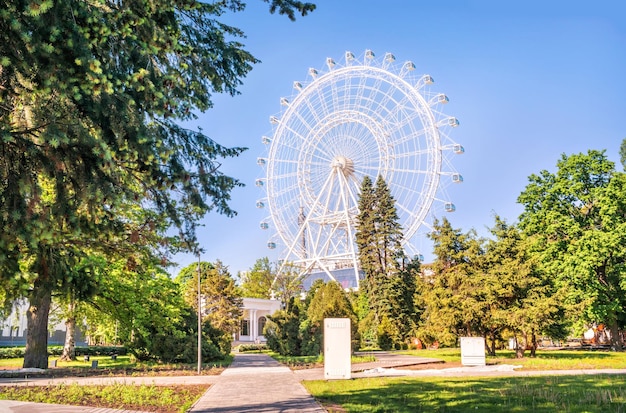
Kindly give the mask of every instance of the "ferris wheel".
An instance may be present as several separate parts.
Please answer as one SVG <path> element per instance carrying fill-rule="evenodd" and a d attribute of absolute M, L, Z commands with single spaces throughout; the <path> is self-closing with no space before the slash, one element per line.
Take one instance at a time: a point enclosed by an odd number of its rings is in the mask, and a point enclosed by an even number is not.
<path fill-rule="evenodd" d="M 269 248 L 281 247 L 283 260 L 297 266 L 303 278 L 312 273 L 323 273 L 335 281 L 342 273 L 344 287 L 346 271 L 350 278 L 349 286 L 358 288 L 359 282 L 355 229 L 360 187 L 366 174 L 374 181 L 380 175 L 385 179 L 395 200 L 400 223 L 404 232 L 403 247 L 409 255 L 420 254 L 412 241 L 420 231 L 428 230 L 429 212 L 435 203 L 441 205 L 445 211 L 452 212 L 456 208 L 443 192 L 446 182 L 462 182 L 462 176 L 450 168 L 449 155 L 464 153 L 463 147 L 449 139 L 448 132 L 459 125 L 458 119 L 441 113 L 440 107 L 448 102 L 447 95 L 430 91 L 434 79 L 429 75 L 415 75 L 416 65 L 410 61 L 398 62 L 390 52 L 379 58 L 370 49 L 358 57 L 347 51 L 342 62 L 327 57 L 324 70 L 308 69 L 308 81 L 294 81 L 294 95 L 280 99 L 282 112 L 269 118 L 272 128 L 272 136 L 262 136 L 262 142 L 268 146 L 267 156 L 256 159 L 266 174 L 255 182 L 257 186 L 264 188 L 265 196 L 257 202 L 257 207 L 267 209 L 270 215 L 259 225 L 273 234 L 268 243 Z"/>

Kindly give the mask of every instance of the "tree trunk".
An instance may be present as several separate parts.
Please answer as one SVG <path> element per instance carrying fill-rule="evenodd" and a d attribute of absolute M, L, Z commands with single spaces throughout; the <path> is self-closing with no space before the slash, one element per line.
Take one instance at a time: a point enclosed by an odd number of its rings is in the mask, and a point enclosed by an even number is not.
<path fill-rule="evenodd" d="M 46 285 L 36 281 L 32 292 L 29 297 L 29 307 L 27 311 L 27 337 L 23 367 L 26 368 L 39 368 L 44 369 L 48 368 L 48 356 L 47 352 L 48 336 L 48 320 L 51 302 L 51 291 Z"/>
<path fill-rule="evenodd" d="M 534 357 L 536 356 L 537 342 L 536 335 L 534 331 L 531 334 L 531 350 L 530 357 Z"/>
<path fill-rule="evenodd" d="M 516 358 L 524 358 L 524 354 L 526 349 L 527 339 L 525 334 L 520 335 L 522 336 L 515 336 L 516 344 Z"/>
<path fill-rule="evenodd" d="M 75 302 L 72 300 L 68 305 L 68 316 L 65 323 L 66 329 L 66 335 L 64 347 L 62 355 L 60 360 L 67 361 L 72 361 L 76 360 L 75 347 L 75 332 L 76 328 L 75 311 Z"/>
<path fill-rule="evenodd" d="M 489 335 L 491 335 L 491 342 L 489 347 L 488 348 L 488 354 L 491 356 L 496 356 L 496 336 L 495 332 L 493 332 Z"/>
<path fill-rule="evenodd" d="M 613 321 L 610 325 L 610 334 L 611 350 L 616 351 L 622 351 L 624 346 L 621 333 L 618 326 L 617 321 Z"/>

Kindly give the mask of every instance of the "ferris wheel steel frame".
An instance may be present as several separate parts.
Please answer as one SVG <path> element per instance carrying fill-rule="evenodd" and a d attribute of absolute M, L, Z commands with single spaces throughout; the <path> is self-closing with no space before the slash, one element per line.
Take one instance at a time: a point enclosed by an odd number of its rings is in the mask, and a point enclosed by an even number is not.
<path fill-rule="evenodd" d="M 404 234 L 402 245 L 409 253 L 418 254 L 410 241 L 425 223 L 434 201 L 441 201 L 453 211 L 454 205 L 441 197 L 441 176 L 450 176 L 453 182 L 462 182 L 462 177 L 454 171 L 443 171 L 441 166 L 451 167 L 444 152 L 463 153 L 465 149 L 448 138 L 447 129 L 458 126 L 458 120 L 437 110 L 438 106 L 449 102 L 446 94 L 430 92 L 429 85 L 434 82 L 430 75 L 414 76 L 415 65 L 409 61 L 398 66 L 392 54 L 386 53 L 381 62 L 375 59 L 373 52 L 367 50 L 360 61 L 347 51 L 343 67 L 328 57 L 326 73 L 309 68 L 310 82 L 294 82 L 295 96 L 279 99 L 283 110 L 279 116 L 270 116 L 273 132 L 272 137 L 263 136 L 263 142 L 269 146 L 267 158 L 260 158 L 258 163 L 266 169 L 266 177 L 256 181 L 261 186 L 266 186 L 266 197 L 256 205 L 267 206 L 276 231 L 276 239 L 284 244 L 283 261 L 297 264 L 301 278 L 314 271 L 323 272 L 331 279 L 336 280 L 332 273 L 335 269 L 352 268 L 357 289 L 360 279 L 355 239 L 355 230 L 360 188 L 364 175 L 374 178 L 380 175 L 385 179 L 394 197 Z M 270 218 L 261 223 L 261 228 L 268 229 Z M 276 242 L 270 241 L 267 246 L 276 247 Z"/>

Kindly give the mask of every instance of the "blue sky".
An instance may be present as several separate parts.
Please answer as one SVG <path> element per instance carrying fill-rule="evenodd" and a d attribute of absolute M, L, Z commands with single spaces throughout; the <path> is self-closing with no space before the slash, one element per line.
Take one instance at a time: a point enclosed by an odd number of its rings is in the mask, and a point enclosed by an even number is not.
<path fill-rule="evenodd" d="M 267 4 L 257 0 L 250 0 L 245 12 L 223 16 L 226 22 L 243 30 L 248 37 L 242 40 L 247 49 L 261 61 L 244 80 L 238 96 L 214 96 L 214 108 L 201 115 L 191 126 L 201 126 L 204 132 L 225 146 L 242 146 L 250 148 L 241 157 L 223 160 L 223 171 L 241 180 L 246 186 L 233 191 L 231 205 L 239 214 L 230 219 L 211 212 L 205 218 L 198 238 L 204 251 L 202 260 L 222 260 L 233 274 L 251 267 L 257 259 L 266 256 L 276 260 L 276 251 L 267 250 L 268 233 L 258 228 L 264 213 L 255 207 L 255 201 L 263 195 L 253 183 L 264 174 L 255 161 L 266 153 L 260 137 L 272 133 L 268 117 L 280 112 L 279 97 L 291 95 L 293 80 L 306 81 L 308 67 L 323 69 L 327 56 L 340 60 L 348 50 L 359 56 L 368 48 L 380 55 L 391 51 L 399 61 L 412 60 L 418 72 L 431 74 L 435 80 L 433 90 L 445 93 L 451 99 L 444 112 L 458 118 L 461 124 L 450 137 L 465 147 L 465 154 L 454 159 L 454 168 L 464 176 L 464 184 L 449 187 L 446 191 L 456 206 L 456 212 L 446 215 L 453 225 L 465 231 L 474 228 L 484 235 L 496 212 L 513 223 L 522 211 L 516 200 L 527 183 L 529 175 L 545 169 L 552 171 L 561 155 L 585 152 L 589 149 L 606 149 L 608 157 L 619 165 L 619 145 L 626 136 L 626 5 L 620 0 L 591 2 L 575 1 L 425 1 L 319 0 L 317 11 L 292 23 L 285 16 L 269 15 Z M 169 271 L 174 274 L 194 261 L 194 257 L 182 254 L 173 258 L 180 266 Z M 425 240 L 423 252 L 427 261 L 432 257 L 430 244 Z"/>

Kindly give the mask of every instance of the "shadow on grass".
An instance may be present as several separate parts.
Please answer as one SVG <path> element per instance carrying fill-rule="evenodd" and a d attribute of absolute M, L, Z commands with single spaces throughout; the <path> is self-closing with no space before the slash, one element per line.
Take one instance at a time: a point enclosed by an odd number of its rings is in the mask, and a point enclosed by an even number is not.
<path fill-rule="evenodd" d="M 616 357 L 617 353 L 606 350 L 597 350 L 582 349 L 578 350 L 538 350 L 535 358 L 540 359 L 569 360 L 579 360 L 592 358 L 605 359 Z M 495 356 L 487 358 L 493 358 L 516 359 L 516 355 L 514 351 L 505 351 L 499 350 Z M 530 358 L 530 353 L 528 350 L 525 354 L 525 358 Z"/>
<path fill-rule="evenodd" d="M 85 361 L 81 358 L 69 362 L 59 361 L 56 367 L 49 368 L 40 373 L 28 373 L 40 377 L 49 377 L 53 378 L 68 377 L 118 376 L 184 376 L 197 374 L 197 365 L 181 363 L 162 363 L 151 361 L 143 362 L 131 361 L 129 356 L 120 356 L 115 360 L 107 356 L 92 356 L 89 361 Z M 218 375 L 232 363 L 234 356 L 230 355 L 222 359 L 202 364 L 202 375 Z M 14 363 L 8 364 L 9 360 L 5 360 L 6 364 L 0 371 L 0 377 L 8 378 L 24 376 L 20 371 L 24 359 L 11 359 Z M 98 362 L 97 367 L 93 367 L 94 360 Z M 51 362 L 55 357 L 49 357 Z"/>
<path fill-rule="evenodd" d="M 508 412 L 626 412 L 626 377 L 619 375 L 600 375 L 596 376 L 569 376 L 497 378 L 414 378 L 391 379 L 377 378 L 344 381 L 325 381 L 305 382 L 305 385 L 318 400 L 331 406 L 340 406 L 347 412 L 429 412 L 468 412 L 472 411 L 501 413 Z"/>

